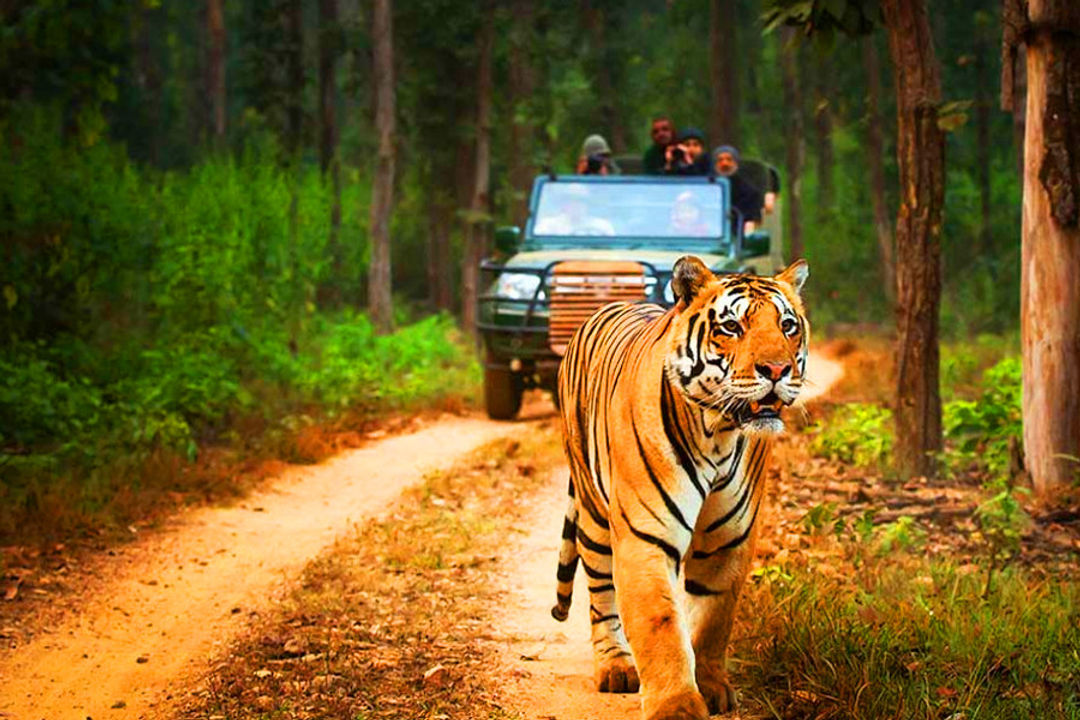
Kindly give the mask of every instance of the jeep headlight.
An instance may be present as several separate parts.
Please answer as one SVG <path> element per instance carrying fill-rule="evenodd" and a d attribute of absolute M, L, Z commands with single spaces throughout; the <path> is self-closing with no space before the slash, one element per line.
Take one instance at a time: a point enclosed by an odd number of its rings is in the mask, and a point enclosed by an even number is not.
<path fill-rule="evenodd" d="M 499 275 L 494 285 L 492 294 L 501 298 L 517 300 L 531 300 L 534 296 L 541 283 L 540 275 L 532 274 L 507 272 Z"/>

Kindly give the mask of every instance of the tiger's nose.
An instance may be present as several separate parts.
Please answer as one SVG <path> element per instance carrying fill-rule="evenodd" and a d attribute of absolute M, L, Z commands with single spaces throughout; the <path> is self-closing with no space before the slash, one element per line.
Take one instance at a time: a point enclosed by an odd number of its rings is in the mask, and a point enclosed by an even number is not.
<path fill-rule="evenodd" d="M 755 365 L 757 372 L 763 377 L 775 382 L 780 380 L 791 372 L 791 363 L 761 363 Z"/>

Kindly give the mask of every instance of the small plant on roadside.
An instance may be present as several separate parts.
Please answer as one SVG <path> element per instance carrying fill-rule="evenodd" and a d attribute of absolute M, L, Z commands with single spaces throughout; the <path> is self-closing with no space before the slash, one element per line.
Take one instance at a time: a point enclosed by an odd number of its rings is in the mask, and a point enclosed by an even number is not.
<path fill-rule="evenodd" d="M 993 481 L 986 486 L 995 493 L 977 507 L 975 514 L 985 541 L 987 560 L 986 584 L 984 590 L 984 597 L 989 596 L 995 571 L 1006 564 L 1018 554 L 1021 548 L 1021 540 L 1023 532 L 1030 523 L 1030 519 L 1017 498 L 1018 495 L 1025 495 L 1031 493 L 1028 489 L 1015 486 L 1011 477 L 1007 476 Z"/>
<path fill-rule="evenodd" d="M 839 537 L 845 530 L 846 526 L 845 520 L 836 513 L 837 505 L 833 502 L 821 503 L 811 508 L 803 517 L 801 521 L 807 534 L 814 536 L 823 535 L 827 528 L 831 528 L 834 534 Z"/>
<path fill-rule="evenodd" d="M 892 446 L 891 410 L 873 404 L 851 403 L 840 407 L 823 423 L 811 446 L 811 450 L 817 455 L 862 466 L 884 466 L 888 464 Z"/>
<path fill-rule="evenodd" d="M 908 551 L 919 548 L 925 543 L 927 532 L 917 525 L 911 516 L 901 516 L 896 521 L 883 525 L 878 531 L 878 539 L 877 550 L 879 554 L 884 555 L 896 550 Z"/>

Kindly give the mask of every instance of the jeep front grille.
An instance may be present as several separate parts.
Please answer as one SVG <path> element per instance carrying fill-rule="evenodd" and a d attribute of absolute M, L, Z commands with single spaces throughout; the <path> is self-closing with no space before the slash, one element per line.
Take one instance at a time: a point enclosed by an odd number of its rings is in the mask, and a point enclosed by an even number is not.
<path fill-rule="evenodd" d="M 549 342 L 551 350 L 560 356 L 564 355 L 571 336 L 596 310 L 609 303 L 620 301 L 635 302 L 646 298 L 648 280 L 640 263 L 625 261 L 602 262 L 584 261 L 567 261 L 554 266 L 549 281 L 548 293 L 550 313 Z"/>

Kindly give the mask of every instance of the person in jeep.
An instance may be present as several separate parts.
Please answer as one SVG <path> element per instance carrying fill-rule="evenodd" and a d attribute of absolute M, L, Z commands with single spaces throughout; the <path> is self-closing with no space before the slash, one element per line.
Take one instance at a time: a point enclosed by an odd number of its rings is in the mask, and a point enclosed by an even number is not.
<path fill-rule="evenodd" d="M 660 175 L 664 173 L 666 149 L 675 141 L 676 134 L 675 127 L 671 119 L 662 115 L 654 118 L 651 125 L 650 133 L 653 143 L 644 153 L 642 159 L 643 173 L 649 175 Z"/>
<path fill-rule="evenodd" d="M 711 166 L 709 155 L 706 150 L 704 134 L 696 128 L 690 127 L 680 132 L 677 143 L 668 147 L 665 152 L 665 174 L 689 176 L 710 174 Z"/>
<path fill-rule="evenodd" d="M 729 145 L 723 145 L 716 148 L 712 154 L 714 159 L 713 168 L 716 175 L 728 178 L 731 189 L 731 205 L 741 213 L 744 224 L 744 233 L 751 233 L 762 220 L 762 210 L 764 199 L 761 192 L 751 183 L 739 175 L 739 154 L 737 149 Z"/>

